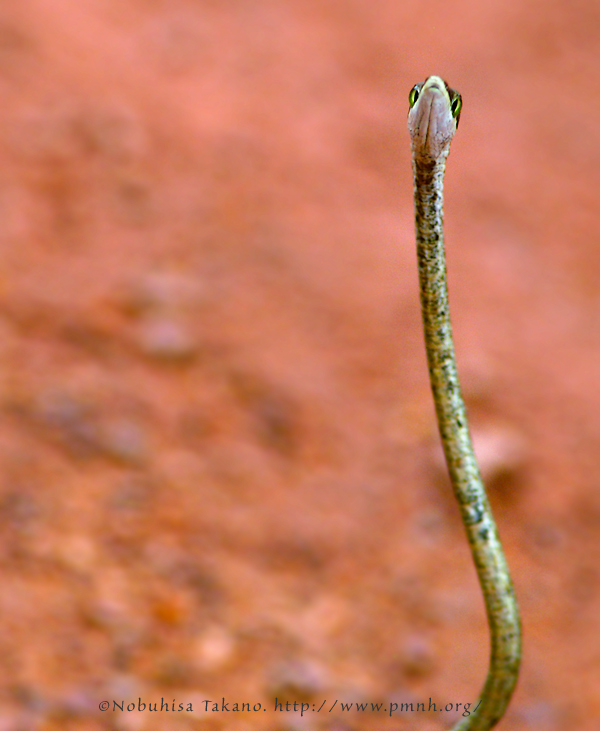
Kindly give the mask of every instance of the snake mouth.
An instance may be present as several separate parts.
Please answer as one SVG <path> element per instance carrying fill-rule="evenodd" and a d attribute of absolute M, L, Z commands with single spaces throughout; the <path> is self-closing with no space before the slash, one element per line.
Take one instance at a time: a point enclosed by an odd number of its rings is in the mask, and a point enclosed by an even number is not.
<path fill-rule="evenodd" d="M 424 92 L 428 89 L 436 89 L 442 92 L 447 91 L 447 86 L 445 82 L 440 77 L 432 76 L 427 79 L 420 93 Z"/>

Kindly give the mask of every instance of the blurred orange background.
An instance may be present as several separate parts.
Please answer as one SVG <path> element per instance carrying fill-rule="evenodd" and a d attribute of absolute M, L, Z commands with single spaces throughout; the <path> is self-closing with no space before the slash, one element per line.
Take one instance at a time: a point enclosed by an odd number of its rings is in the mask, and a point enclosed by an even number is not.
<path fill-rule="evenodd" d="M 501 728 L 516 731 L 592 731 L 600 720 L 599 528 L 600 524 L 600 244 L 600 5 L 595 2 L 440 1 L 217 0 L 23 0 L 0 8 L 0 459 L 0 731 L 213 729 L 283 731 L 446 729 L 461 715 L 449 713 L 274 713 L 274 698 L 309 702 L 475 702 L 485 676 L 489 646 L 482 600 L 442 463 L 422 344 L 413 231 L 412 186 L 406 117 L 408 90 L 433 72 L 463 94 L 461 123 L 448 162 L 445 211 L 450 292 L 459 366 L 476 444 L 521 603 L 525 638 L 522 679 Z M 160 702 L 161 697 L 195 705 L 193 713 L 98 712 L 100 700 Z M 202 712 L 204 699 L 225 699 L 267 707 L 260 713 Z"/>

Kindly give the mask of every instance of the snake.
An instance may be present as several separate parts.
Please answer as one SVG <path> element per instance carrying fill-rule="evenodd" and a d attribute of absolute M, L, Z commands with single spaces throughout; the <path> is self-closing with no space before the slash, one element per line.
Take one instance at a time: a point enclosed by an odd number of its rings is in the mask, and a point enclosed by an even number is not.
<path fill-rule="evenodd" d="M 451 143 L 459 124 L 463 97 L 438 76 L 429 76 L 426 80 L 413 86 L 409 93 L 408 127 L 411 139 L 416 241 L 422 318 L 430 381 L 442 445 L 453 491 L 457 501 L 485 603 L 490 639 L 490 659 L 488 673 L 475 709 L 469 716 L 457 722 L 451 731 L 486 731 L 495 726 L 505 713 L 517 681 L 521 656 L 521 624 L 518 606 L 508 566 L 474 451 L 457 369 L 449 308 L 443 223 L 444 215 L 444 176 Z"/>

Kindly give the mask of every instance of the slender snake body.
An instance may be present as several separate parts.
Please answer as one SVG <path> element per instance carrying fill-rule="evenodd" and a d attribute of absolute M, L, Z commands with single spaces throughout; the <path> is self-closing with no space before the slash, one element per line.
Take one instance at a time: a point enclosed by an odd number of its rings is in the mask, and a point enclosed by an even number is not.
<path fill-rule="evenodd" d="M 449 311 L 443 229 L 443 187 L 445 167 L 451 141 L 458 125 L 462 103 L 461 96 L 437 76 L 430 76 L 426 81 L 413 87 L 409 96 L 408 128 L 411 136 L 417 252 L 423 324 L 430 378 L 441 438 L 452 485 L 460 510 L 484 598 L 490 633 L 491 649 L 490 666 L 477 709 L 455 725 L 452 731 L 486 731 L 494 726 L 504 714 L 517 680 L 521 653 L 521 636 L 519 612 L 507 564 L 473 449 L 458 377 Z"/>

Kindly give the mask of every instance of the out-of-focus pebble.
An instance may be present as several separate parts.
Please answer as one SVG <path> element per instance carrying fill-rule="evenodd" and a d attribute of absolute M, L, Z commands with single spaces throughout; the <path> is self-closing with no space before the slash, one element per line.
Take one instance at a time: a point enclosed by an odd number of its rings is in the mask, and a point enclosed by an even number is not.
<path fill-rule="evenodd" d="M 435 651 L 430 641 L 422 635 L 413 634 L 407 638 L 402 647 L 400 653 L 399 660 L 403 673 L 407 676 L 412 678 L 428 676 L 435 669 Z"/>
<path fill-rule="evenodd" d="M 138 466 L 146 462 L 149 454 L 148 439 L 145 427 L 139 420 L 129 416 L 114 416 L 107 410 L 107 406 L 97 398 L 91 402 L 81 397 L 72 395 L 59 389 L 49 389 L 43 392 L 25 411 L 50 439 L 65 449 L 69 455 L 77 459 L 108 458 L 127 465 Z"/>
<path fill-rule="evenodd" d="M 279 394 L 271 393 L 258 400 L 254 404 L 254 412 L 258 422 L 260 435 L 264 443 L 284 455 L 289 455 L 294 451 L 297 439 L 296 409 L 291 401 Z"/>
<path fill-rule="evenodd" d="M 535 547 L 542 549 L 552 549 L 558 547 L 564 539 L 564 535 L 560 528 L 549 523 L 541 523 L 543 524 L 532 525 L 529 535 L 532 540 Z"/>
<path fill-rule="evenodd" d="M 140 322 L 137 337 L 138 346 L 143 354 L 157 361 L 172 363 L 184 363 L 193 359 L 197 350 L 197 345 L 191 334 L 181 321 L 171 316 L 162 315 L 147 317 Z"/>
<path fill-rule="evenodd" d="M 134 316 L 181 313 L 189 310 L 193 310 L 203 303 L 206 297 L 204 283 L 195 278 L 180 272 L 164 271 L 148 272 L 136 282 L 128 286 L 119 297 L 120 306 L 125 313 Z"/>
<path fill-rule="evenodd" d="M 119 702 L 144 695 L 146 689 L 144 684 L 140 678 L 132 674 L 119 673 L 111 676 L 107 682 L 104 691 L 107 697 L 115 700 Z"/>
<path fill-rule="evenodd" d="M 0 499 L 0 520 L 5 527 L 10 527 L 15 528 L 20 531 L 27 531 L 38 516 L 40 512 L 40 508 L 32 491 L 18 485 L 6 492 Z"/>
<path fill-rule="evenodd" d="M 222 669 L 229 664 L 235 652 L 235 641 L 232 635 L 224 628 L 220 626 L 214 626 L 209 628 L 203 633 L 193 640 L 193 654 L 195 666 L 202 671 L 217 671 Z"/>
<path fill-rule="evenodd" d="M 100 627 L 116 634 L 138 632 L 142 631 L 145 619 L 140 617 L 133 607 L 131 579 L 127 572 L 121 568 L 115 567 L 107 567 L 100 562 L 94 573 L 94 582 L 96 590 L 87 604 L 84 604 L 84 617 L 90 625 Z"/>
<path fill-rule="evenodd" d="M 316 695 L 325 692 L 329 684 L 329 680 L 323 667 L 315 662 L 307 659 L 295 659 L 283 661 L 274 666 L 269 673 L 270 680 L 268 688 L 270 694 L 281 699 L 300 702 L 309 700 Z"/>
<path fill-rule="evenodd" d="M 313 601 L 304 612 L 301 618 L 301 631 L 306 637 L 306 642 L 317 650 L 319 644 L 323 647 L 323 643 L 351 626 L 352 616 L 350 605 L 339 598 L 331 595 L 322 595 Z M 311 562 L 305 565 L 313 571 L 320 566 Z M 297 567 L 303 569 L 301 564 Z"/>
<path fill-rule="evenodd" d="M 153 609 L 154 617 L 166 625 L 178 626 L 184 623 L 191 612 L 190 601 L 186 593 L 173 589 L 169 593 L 162 596 L 154 602 Z"/>
<path fill-rule="evenodd" d="M 479 428 L 474 431 L 473 439 L 475 451 L 483 478 L 489 485 L 498 484 L 504 480 L 514 477 L 524 463 L 525 453 L 525 445 L 523 437 L 512 428 L 493 425 L 487 428 Z"/>
<path fill-rule="evenodd" d="M 231 375 L 231 383 L 232 389 L 242 405 L 246 408 L 254 418 L 257 435 L 263 444 L 286 456 L 292 456 L 298 442 L 299 420 L 298 406 L 285 392 L 253 374 L 244 372 L 238 372 Z"/>
<path fill-rule="evenodd" d="M 34 685 L 24 685 L 18 684 L 13 689 L 13 693 L 14 697 L 24 709 L 35 714 L 42 714 L 47 712 L 50 708 L 50 702 Z"/>
<path fill-rule="evenodd" d="M 127 465 L 137 466 L 147 461 L 149 451 L 146 431 L 140 423 L 128 418 L 119 418 L 110 420 L 103 424 L 99 441 L 103 453 L 107 456 Z"/>
<path fill-rule="evenodd" d="M 97 702 L 95 696 L 89 691 L 83 688 L 76 688 L 69 691 L 63 695 L 57 705 L 57 709 L 54 715 L 59 715 L 65 718 L 82 717 L 93 715 L 97 710 Z"/>
<path fill-rule="evenodd" d="M 119 221 L 130 226 L 139 226 L 148 225 L 151 221 L 155 212 L 155 198 L 152 194 L 151 182 L 140 173 L 122 172 L 115 179 L 113 190 L 113 209 Z"/>
<path fill-rule="evenodd" d="M 97 455 L 99 451 L 99 432 L 97 423 L 88 404 L 62 391 L 51 389 L 42 393 L 32 406 L 32 415 L 35 421 L 50 433 L 74 458 L 89 458 Z"/>

